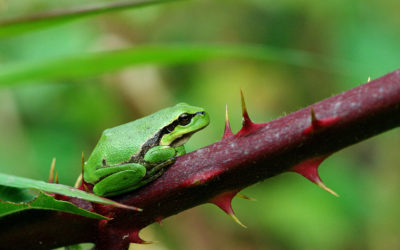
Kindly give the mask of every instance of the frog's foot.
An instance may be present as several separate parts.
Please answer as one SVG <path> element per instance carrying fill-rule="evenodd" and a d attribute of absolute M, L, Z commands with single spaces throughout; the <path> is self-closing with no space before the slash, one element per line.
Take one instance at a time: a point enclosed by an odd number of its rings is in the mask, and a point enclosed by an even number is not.
<path fill-rule="evenodd" d="M 165 171 L 165 168 L 175 162 L 175 157 L 173 157 L 153 167 L 148 169 L 146 174 L 141 181 L 137 184 L 129 188 L 128 190 L 132 190 L 137 189 L 155 180 L 161 176 Z"/>
<path fill-rule="evenodd" d="M 153 175 L 149 177 L 142 180 L 138 186 L 140 187 L 141 186 L 146 185 L 146 184 L 151 182 L 157 179 L 158 178 L 164 173 L 165 169 L 161 168 L 163 169 L 161 169 Z"/>
<path fill-rule="evenodd" d="M 177 160 L 175 159 L 177 158 L 173 157 L 169 159 L 154 166 L 148 169 L 146 174 L 144 178 L 146 178 L 144 179 L 150 178 L 154 175 L 156 175 L 162 170 L 166 167 L 172 164 Z"/>

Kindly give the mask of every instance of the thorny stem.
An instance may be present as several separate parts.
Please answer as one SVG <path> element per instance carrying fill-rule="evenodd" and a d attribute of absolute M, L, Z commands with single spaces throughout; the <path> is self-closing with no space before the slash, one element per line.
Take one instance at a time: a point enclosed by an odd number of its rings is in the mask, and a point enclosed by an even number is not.
<path fill-rule="evenodd" d="M 79 206 L 88 209 L 92 209 L 105 215 L 115 217 L 109 222 L 99 221 L 59 212 L 47 211 L 28 211 L 8 216 L 0 220 L 0 241 L 3 246 L 13 246 L 18 249 L 50 248 L 82 242 L 97 242 L 98 249 L 125 249 L 130 242 L 139 242 L 138 233 L 140 229 L 154 222 L 203 203 L 214 201 L 220 197 L 230 197 L 243 188 L 286 171 L 292 171 L 293 167 L 308 161 L 316 161 L 348 146 L 398 126 L 400 122 L 400 69 L 387 75 L 355 88 L 312 105 L 315 116 L 312 124 L 310 106 L 265 124 L 253 124 L 249 119 L 235 136 L 228 133 L 221 141 L 182 156 L 156 181 L 138 190 L 114 198 L 119 202 L 144 208 L 143 212 L 137 212 L 108 207 L 103 205 L 93 205 L 87 202 L 75 199 L 71 200 Z"/>

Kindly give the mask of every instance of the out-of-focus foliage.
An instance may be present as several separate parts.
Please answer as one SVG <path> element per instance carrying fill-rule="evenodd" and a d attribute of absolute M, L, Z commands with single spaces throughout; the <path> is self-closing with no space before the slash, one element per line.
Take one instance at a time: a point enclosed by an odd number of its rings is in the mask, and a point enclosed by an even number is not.
<path fill-rule="evenodd" d="M 250 0 L 246 1 L 180 1 L 109 13 L 37 29 L 18 35 L 3 36 L 0 40 L 0 77 L 12 64 L 29 71 L 24 66 L 40 65 L 44 62 L 63 61 L 88 54 L 158 45 L 173 45 L 180 48 L 179 44 L 245 48 L 250 45 L 269 48 L 278 56 L 273 60 L 255 60 L 248 57 L 231 57 L 186 61 L 171 65 L 156 65 L 149 62 L 145 65 L 120 68 L 105 74 L 94 73 L 75 75 L 67 74 L 77 68 L 74 62 L 62 66 L 65 73 L 53 78 L 35 76 L 33 80 L 7 87 L 0 83 L 0 172 L 46 180 L 52 157 L 57 157 L 57 167 L 61 183 L 72 185 L 80 172 L 80 155 L 83 150 L 88 156 L 103 130 L 151 113 L 163 107 L 183 102 L 204 107 L 210 112 L 212 121 L 209 127 L 195 135 L 187 144 L 188 152 L 221 139 L 225 104 L 229 105 L 232 128 L 236 131 L 240 128 L 240 112 L 239 89 L 244 91 L 251 117 L 257 122 L 273 119 L 360 84 L 400 67 L 400 19 L 398 14 L 400 2 L 392 0 L 300 1 L 291 0 L 279 1 Z M 394 130 L 333 155 L 320 168 L 322 177 L 328 185 L 340 194 L 340 198 L 335 198 L 299 176 L 291 173 L 281 175 L 244 190 L 245 194 L 256 198 L 257 202 L 235 200 L 233 205 L 238 216 L 249 229 L 245 230 L 235 224 L 214 206 L 205 205 L 166 219 L 162 227 L 155 225 L 146 229 L 142 236 L 159 243 L 139 247 L 146 249 L 377 249 L 399 249 L 400 174 L 399 161 L 400 131 Z M 8 18 L 57 9 L 82 7 L 82 1 L 61 0 L 57 1 L 39 0 L 0 0 L 1 17 Z M 288 64 L 287 58 L 295 58 L 301 51 L 326 63 L 319 65 L 307 60 L 296 65 Z M 105 65 L 95 61 L 89 66 L 83 65 L 80 72 Z M 106 65 L 114 66 L 119 62 L 111 58 Z M 84 3 L 112 2 L 91 0 Z"/>

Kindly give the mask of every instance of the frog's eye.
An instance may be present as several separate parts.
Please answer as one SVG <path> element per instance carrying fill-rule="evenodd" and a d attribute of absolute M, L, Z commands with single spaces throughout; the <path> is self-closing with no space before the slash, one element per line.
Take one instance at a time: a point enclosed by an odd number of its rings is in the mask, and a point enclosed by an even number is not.
<path fill-rule="evenodd" d="M 191 116 L 186 113 L 184 113 L 180 115 L 178 121 L 179 125 L 185 126 L 189 124 L 191 120 Z"/>

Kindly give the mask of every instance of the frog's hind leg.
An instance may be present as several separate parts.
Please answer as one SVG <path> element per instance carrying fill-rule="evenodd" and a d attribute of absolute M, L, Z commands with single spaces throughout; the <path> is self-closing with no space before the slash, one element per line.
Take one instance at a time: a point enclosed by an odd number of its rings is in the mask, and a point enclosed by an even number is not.
<path fill-rule="evenodd" d="M 109 167 L 97 170 L 100 172 L 105 172 L 103 173 L 98 173 L 106 177 L 102 179 L 94 185 L 93 192 L 98 195 L 103 196 L 110 196 L 120 194 L 125 192 L 129 190 L 134 190 L 130 187 L 134 186 L 140 182 L 146 174 L 146 169 L 143 165 L 139 164 L 131 163 L 121 165 Z"/>

